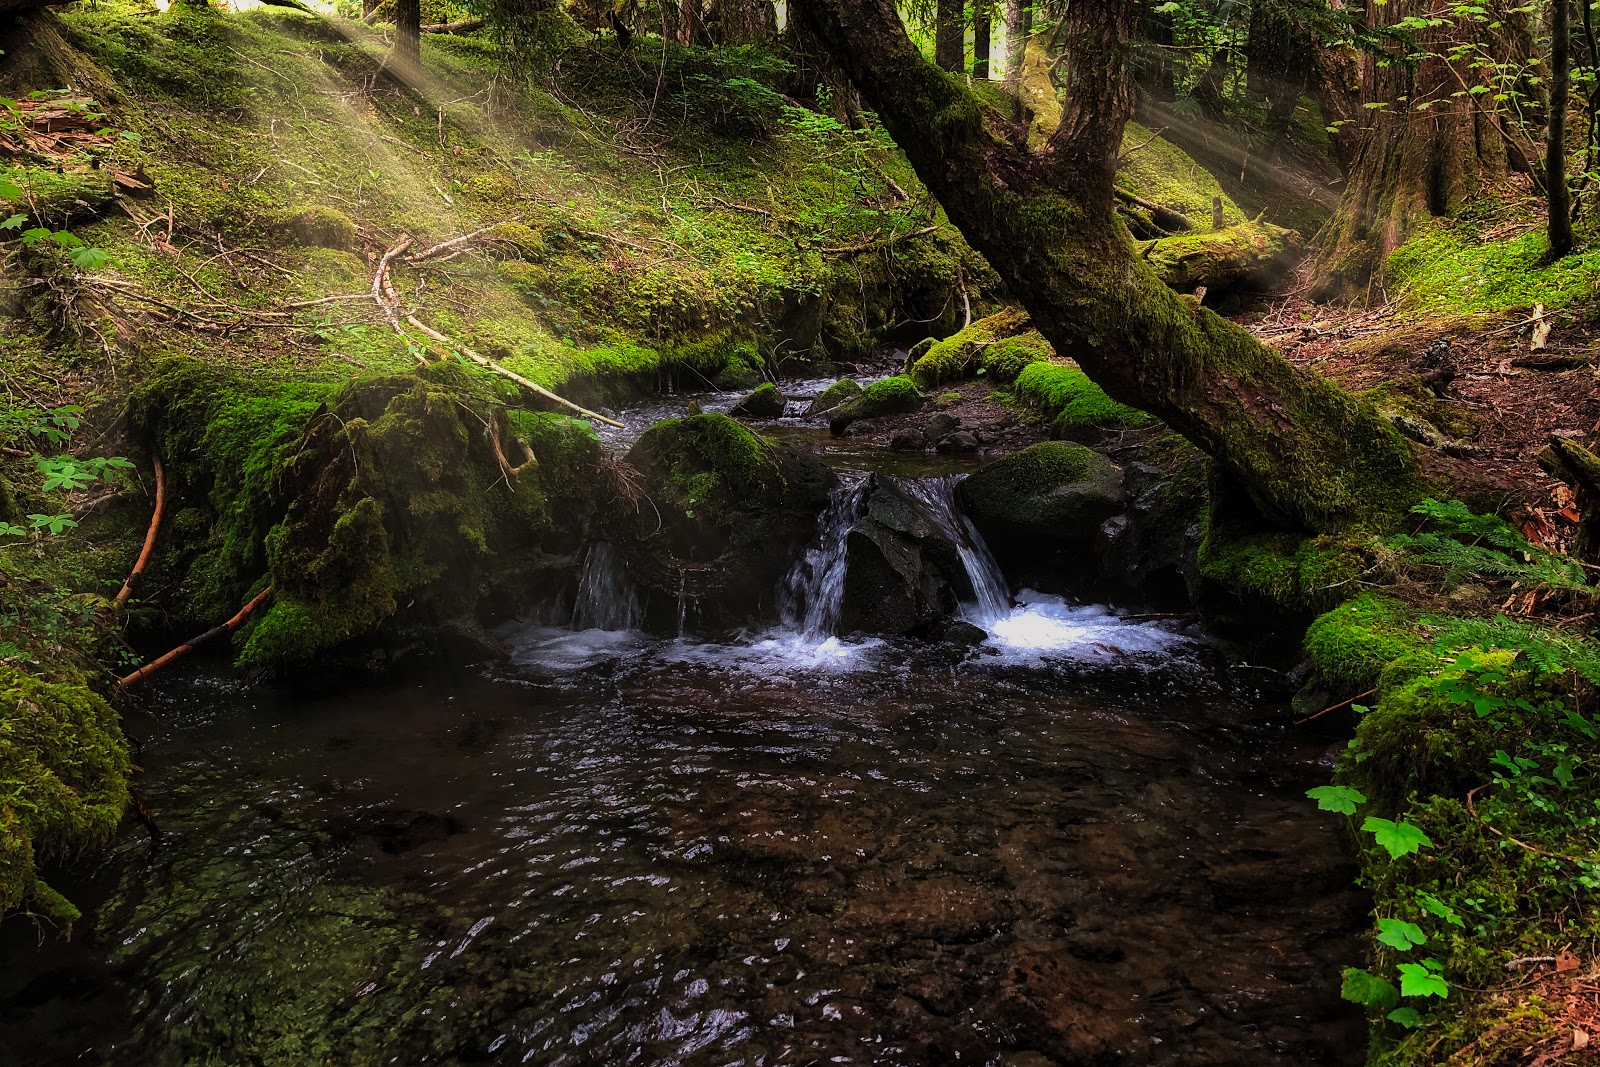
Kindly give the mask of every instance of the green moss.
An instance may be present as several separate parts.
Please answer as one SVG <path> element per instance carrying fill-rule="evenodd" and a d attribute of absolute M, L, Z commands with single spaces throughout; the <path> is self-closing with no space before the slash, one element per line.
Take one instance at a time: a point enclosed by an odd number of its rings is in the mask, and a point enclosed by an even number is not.
<path fill-rule="evenodd" d="M 1203 576 L 1231 590 L 1297 610 L 1322 610 L 1357 593 L 1356 580 L 1369 569 L 1364 544 L 1333 536 L 1310 538 L 1288 533 L 1265 533 L 1235 536 L 1220 532 L 1212 522 L 1200 547 L 1198 562 Z"/>
<path fill-rule="evenodd" d="M 1013 383 L 1025 369 L 1033 364 L 1049 362 L 1054 350 L 1036 331 L 1030 331 L 1024 335 L 998 340 L 988 347 L 983 357 L 983 369 L 986 377 L 995 382 L 1005 384 Z"/>
<path fill-rule="evenodd" d="M 1121 473 L 1108 459 L 1081 445 L 1053 441 L 1033 445 L 987 465 L 964 480 L 959 490 L 964 509 L 980 525 L 1010 533 L 1063 542 L 1079 541 L 1090 535 L 1099 523 L 1122 509 Z"/>
<path fill-rule="evenodd" d="M 1012 337 L 1028 328 L 1027 314 L 1019 309 L 1009 308 L 999 313 L 978 321 L 947 339 L 933 343 L 913 362 L 908 360 L 910 378 L 921 388 L 929 388 L 944 382 L 957 380 L 974 375 L 983 366 L 987 350 L 998 341 Z M 1040 337 L 1033 346 L 1049 349 Z"/>
<path fill-rule="evenodd" d="M 280 227 L 302 245 L 344 250 L 355 248 L 358 229 L 349 216 L 339 210 L 320 205 L 311 205 L 287 212 L 280 219 Z"/>
<path fill-rule="evenodd" d="M 1406 312 L 1463 315 L 1527 310 L 1542 302 L 1548 311 L 1561 311 L 1592 301 L 1596 294 L 1596 278 L 1600 276 L 1600 249 L 1592 248 L 1551 263 L 1546 262 L 1548 248 L 1543 229 L 1534 229 L 1507 240 L 1478 240 L 1449 223 L 1440 220 L 1391 253 L 1388 263 L 1391 289 L 1400 289 L 1400 304 Z"/>
<path fill-rule="evenodd" d="M 1216 178 L 1180 148 L 1136 123 L 1129 123 L 1124 139 L 1125 156 L 1118 165 L 1117 184 L 1138 196 L 1184 215 L 1200 230 L 1211 229 L 1214 198 L 1221 197 L 1224 225 L 1230 226 L 1246 221 L 1246 215 L 1224 191 Z"/>
<path fill-rule="evenodd" d="M 103 844 L 117 827 L 128 802 L 129 757 L 116 715 L 104 700 L 78 681 L 52 682 L 0 664 L 0 912 L 21 906 L 34 908 L 55 921 L 70 925 L 78 910 L 38 878 L 37 863 L 47 858 L 63 858 L 80 850 Z"/>
<path fill-rule="evenodd" d="M 1330 682 L 1355 692 L 1376 686 L 1382 672 L 1392 664 L 1436 663 L 1429 650 L 1431 642 L 1425 630 L 1420 629 L 1414 612 L 1401 601 L 1377 593 L 1365 592 L 1323 614 L 1308 629 L 1304 642 L 1307 654 L 1322 676 Z"/>
<path fill-rule="evenodd" d="M 845 378 L 835 382 L 820 393 L 812 403 L 811 413 L 821 413 L 833 410 L 843 403 L 863 393 L 862 387 L 853 379 Z"/>
<path fill-rule="evenodd" d="M 1157 421 L 1143 412 L 1112 400 L 1077 367 L 1065 364 L 1036 362 L 1025 366 L 1016 379 L 1013 393 L 1017 400 L 1037 410 L 1041 417 L 1050 421 L 1057 436 L 1069 439 L 1094 439 L 1111 430 L 1152 425 Z"/>
<path fill-rule="evenodd" d="M 895 376 L 872 383 L 857 396 L 841 404 L 833 410 L 830 420 L 830 431 L 836 435 L 842 434 L 847 427 L 856 421 L 916 411 L 921 407 L 923 398 L 919 390 L 909 377 Z"/>
<path fill-rule="evenodd" d="M 765 382 L 739 401 L 729 413 L 736 417 L 759 418 L 777 418 L 783 415 L 788 402 L 774 383 Z"/>

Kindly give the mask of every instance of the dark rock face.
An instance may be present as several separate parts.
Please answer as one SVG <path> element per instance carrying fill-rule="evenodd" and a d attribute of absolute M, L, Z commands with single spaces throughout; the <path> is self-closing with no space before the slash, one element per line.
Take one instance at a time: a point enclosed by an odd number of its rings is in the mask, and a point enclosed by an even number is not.
<path fill-rule="evenodd" d="M 960 497 L 967 514 L 994 548 L 997 542 L 1024 540 L 1051 546 L 1090 543 L 1101 523 L 1123 510 L 1123 471 L 1106 458 L 1082 446 L 1061 442 L 1044 442 L 1003 458 L 974 473 L 960 487 Z"/>
<path fill-rule="evenodd" d="M 726 415 L 706 414 L 661 422 L 644 433 L 626 458 L 641 474 L 643 496 L 649 499 L 614 537 L 630 574 L 642 586 L 675 603 L 680 591 L 716 608 L 719 617 L 737 621 L 763 606 L 801 547 L 811 538 L 836 478 L 820 461 L 789 446 L 762 438 Z"/>
<path fill-rule="evenodd" d="M 955 611 L 958 605 L 958 590 L 967 583 L 956 546 L 927 516 L 921 506 L 891 480 L 875 477 L 869 486 L 864 515 L 856 530 L 849 535 L 842 626 L 845 631 L 897 634 L 923 633 Z"/>
<path fill-rule="evenodd" d="M 772 382 L 763 384 L 739 401 L 729 412 L 732 417 L 741 418 L 772 419 L 781 417 L 787 408 L 787 399 Z"/>
<path fill-rule="evenodd" d="M 946 436 L 939 440 L 936 447 L 938 452 L 952 454 L 967 454 L 977 451 L 980 446 L 980 441 L 974 433 L 963 430 L 959 430 Z"/>
<path fill-rule="evenodd" d="M 928 446 L 935 447 L 944 439 L 961 428 L 962 424 L 960 419 L 948 413 L 941 412 L 934 415 L 928 422 L 922 432 L 923 438 Z"/>

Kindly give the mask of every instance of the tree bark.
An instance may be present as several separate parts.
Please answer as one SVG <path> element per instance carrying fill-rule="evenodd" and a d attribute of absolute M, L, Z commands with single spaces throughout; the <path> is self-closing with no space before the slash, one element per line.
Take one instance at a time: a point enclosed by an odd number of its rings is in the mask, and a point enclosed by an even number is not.
<path fill-rule="evenodd" d="M 1567 175 L 1566 125 L 1570 89 L 1570 29 L 1568 0 L 1554 0 L 1552 11 L 1551 92 L 1547 134 L 1546 181 L 1548 192 L 1548 225 L 1549 255 L 1552 260 L 1563 258 L 1572 252 L 1574 244 L 1570 192 Z"/>
<path fill-rule="evenodd" d="M 1491 182 L 1504 177 L 1511 165 L 1527 169 L 1527 155 L 1505 118 L 1493 114 L 1492 92 L 1472 93 L 1470 89 L 1491 84 L 1481 56 L 1505 59 L 1525 51 L 1531 34 L 1526 17 L 1510 9 L 1491 23 L 1464 17 L 1451 18 L 1418 32 L 1420 59 L 1413 64 L 1396 59 L 1387 63 L 1365 53 L 1354 60 L 1359 107 L 1351 107 L 1360 144 L 1349 165 L 1347 186 L 1339 208 L 1319 238 L 1319 263 L 1313 294 L 1324 299 L 1361 293 L 1384 281 L 1383 268 L 1388 255 L 1434 217 L 1453 216 Z M 1390 28 L 1404 19 L 1430 15 L 1432 0 L 1395 0 L 1387 5 L 1369 7 L 1366 16 L 1374 28 Z"/>
<path fill-rule="evenodd" d="M 1167 18 L 1148 12 L 1143 21 L 1141 33 L 1140 61 L 1138 65 L 1138 84 L 1142 91 L 1157 102 L 1169 103 L 1175 99 L 1174 70 L 1170 51 L 1174 42 L 1171 24 Z"/>
<path fill-rule="evenodd" d="M 1023 64 L 1028 39 L 1032 30 L 1032 0 L 1005 0 L 1006 54 L 1006 65 L 1005 82 L 1008 91 L 1013 98 L 1019 101 L 1016 116 L 1019 121 L 1024 117 L 1019 94 Z"/>
<path fill-rule="evenodd" d="M 936 0 L 935 51 L 937 65 L 945 71 L 956 72 L 963 70 L 965 55 L 964 0 Z"/>
<path fill-rule="evenodd" d="M 989 133 L 982 109 L 969 92 L 926 62 L 906 35 L 893 0 L 795 0 L 791 10 L 829 47 L 969 242 L 988 259 L 1059 354 L 1071 357 L 1113 398 L 1153 413 L 1214 458 L 1225 483 L 1244 492 L 1264 522 L 1309 532 L 1345 529 L 1408 507 L 1419 488 L 1411 449 L 1376 411 L 1313 373 L 1298 369 L 1243 330 L 1168 289 L 1147 262 L 1137 256 L 1113 209 L 1114 178 L 1123 132 L 1134 105 L 1129 66 L 1136 0 L 1073 3 L 1069 9 L 1069 90 L 1059 130 L 1038 154 Z"/>
<path fill-rule="evenodd" d="M 734 46 L 772 40 L 778 36 L 777 15 L 773 0 L 712 0 L 705 18 L 708 33 L 715 44 L 726 46 Z"/>
<path fill-rule="evenodd" d="M 1249 93 L 1265 105 L 1267 114 L 1264 132 L 1269 145 L 1268 158 L 1276 163 L 1288 138 L 1300 99 L 1306 92 L 1311 72 L 1314 43 L 1306 29 L 1282 9 L 1271 4 L 1258 2 L 1252 11 L 1249 31 L 1247 65 Z"/>
<path fill-rule="evenodd" d="M 395 0 L 396 39 L 388 64 L 392 71 L 403 80 L 413 81 L 421 74 L 420 38 L 421 16 L 420 0 Z"/>
<path fill-rule="evenodd" d="M 974 60 L 972 73 L 974 80 L 988 80 L 990 76 L 993 16 L 992 0 L 974 0 L 973 17 L 973 42 Z"/>

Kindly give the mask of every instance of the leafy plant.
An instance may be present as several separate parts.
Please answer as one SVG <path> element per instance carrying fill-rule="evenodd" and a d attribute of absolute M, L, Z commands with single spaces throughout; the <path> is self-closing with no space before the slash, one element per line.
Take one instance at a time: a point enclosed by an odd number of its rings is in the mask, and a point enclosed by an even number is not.
<path fill-rule="evenodd" d="M 1397 534 L 1387 544 L 1417 564 L 1441 570 L 1443 586 L 1451 589 L 1467 577 L 1510 582 L 1531 589 L 1586 593 L 1594 591 L 1580 563 L 1533 545 L 1518 531 L 1500 517 L 1476 514 L 1458 499 L 1444 502 L 1430 498 L 1413 507 L 1412 512 L 1428 520 L 1432 528 L 1409 534 Z"/>

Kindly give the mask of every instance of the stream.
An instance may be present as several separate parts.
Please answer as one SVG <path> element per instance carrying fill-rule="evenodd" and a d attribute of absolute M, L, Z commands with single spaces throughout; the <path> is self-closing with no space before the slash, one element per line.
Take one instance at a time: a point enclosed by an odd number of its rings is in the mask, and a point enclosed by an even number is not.
<path fill-rule="evenodd" d="M 1357 1064 L 1364 1058 L 1365 1020 L 1338 997 L 1339 968 L 1358 959 L 1366 906 L 1336 826 L 1302 795 L 1327 777 L 1327 740 L 1285 728 L 1286 714 L 1254 691 L 1250 665 L 1230 664 L 1193 631 L 1008 587 L 954 501 L 959 465 L 892 473 L 957 545 L 972 588 L 960 615 L 989 635 L 975 647 L 838 634 L 845 537 L 857 517 L 864 467 L 844 444 L 829 457 L 845 473 L 809 545 L 783 583 L 776 619 L 747 631 L 700 633 L 693 603 L 680 603 L 677 633 L 642 633 L 643 605 L 610 545 L 591 545 L 573 603 L 552 603 L 500 629 L 514 657 L 487 671 L 441 663 L 332 695 L 242 686 L 204 663 L 171 674 L 129 728 L 142 742 L 138 791 L 163 832 L 158 842 L 132 819 L 97 868 L 56 883 L 87 911 L 68 944 L 16 917 L 0 927 L 0 1063 L 804 1065 Z"/>

